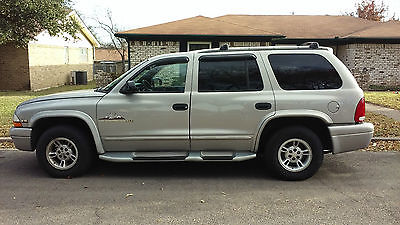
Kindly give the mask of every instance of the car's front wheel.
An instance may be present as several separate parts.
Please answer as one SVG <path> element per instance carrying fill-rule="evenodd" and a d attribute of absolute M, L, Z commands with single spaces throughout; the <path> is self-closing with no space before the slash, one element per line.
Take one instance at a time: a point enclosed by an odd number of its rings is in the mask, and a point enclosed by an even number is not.
<path fill-rule="evenodd" d="M 265 158 L 267 165 L 274 175 L 281 179 L 288 180 L 303 180 L 312 176 L 317 172 L 323 161 L 323 151 L 321 142 L 318 136 L 311 130 L 305 127 L 295 126 L 284 128 L 276 132 L 269 140 L 264 150 Z"/>
<path fill-rule="evenodd" d="M 66 126 L 55 126 L 45 131 L 41 136 L 38 142 L 36 150 L 36 156 L 39 163 L 47 173 L 54 177 L 60 177 L 79 176 L 88 170 L 93 163 L 94 153 L 90 140 L 86 134 L 80 130 L 74 127 L 64 125 Z"/>

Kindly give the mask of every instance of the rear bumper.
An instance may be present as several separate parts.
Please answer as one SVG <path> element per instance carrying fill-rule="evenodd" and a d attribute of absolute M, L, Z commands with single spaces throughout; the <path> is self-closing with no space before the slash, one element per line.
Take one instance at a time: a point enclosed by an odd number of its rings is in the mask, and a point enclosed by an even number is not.
<path fill-rule="evenodd" d="M 373 136 L 374 126 L 370 123 L 361 123 L 363 124 L 348 125 L 332 126 L 328 127 L 331 135 L 333 148 L 332 151 L 335 154 L 356 150 L 364 148 L 368 146 Z"/>
<path fill-rule="evenodd" d="M 12 127 L 10 130 L 10 135 L 13 141 L 16 148 L 20 150 L 29 151 L 33 151 L 31 144 L 31 133 L 32 129 L 30 128 L 18 128 Z"/>

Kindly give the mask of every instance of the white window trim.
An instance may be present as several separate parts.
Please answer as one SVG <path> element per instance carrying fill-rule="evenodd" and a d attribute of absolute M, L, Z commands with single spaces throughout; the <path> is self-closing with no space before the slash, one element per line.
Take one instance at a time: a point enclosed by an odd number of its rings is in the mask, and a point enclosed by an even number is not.
<path fill-rule="evenodd" d="M 212 43 L 210 42 L 187 42 L 187 51 L 189 51 L 190 47 L 189 49 L 190 44 L 208 44 L 209 45 L 209 49 L 211 49 L 211 47 Z"/>

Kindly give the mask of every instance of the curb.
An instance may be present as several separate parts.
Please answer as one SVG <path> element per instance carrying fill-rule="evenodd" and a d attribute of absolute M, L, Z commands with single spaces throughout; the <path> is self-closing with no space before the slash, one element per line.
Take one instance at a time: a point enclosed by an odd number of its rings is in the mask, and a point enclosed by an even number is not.
<path fill-rule="evenodd" d="M 373 137 L 372 140 L 375 141 L 400 141 L 400 137 Z"/>

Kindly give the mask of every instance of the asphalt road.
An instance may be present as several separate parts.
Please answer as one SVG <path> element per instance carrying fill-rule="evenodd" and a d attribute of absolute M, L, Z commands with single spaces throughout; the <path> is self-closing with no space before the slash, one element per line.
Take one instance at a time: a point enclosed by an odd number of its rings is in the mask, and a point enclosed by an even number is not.
<path fill-rule="evenodd" d="M 117 224 L 121 223 L 144 224 L 170 223 L 177 224 L 323 224 L 393 224 L 400 223 L 400 153 L 388 152 L 383 153 L 355 152 L 332 156 L 326 155 L 323 166 L 315 176 L 305 181 L 297 182 L 289 182 L 279 181 L 268 176 L 255 161 L 236 163 L 154 163 L 120 164 L 101 162 L 86 176 L 69 179 L 50 179 L 39 167 L 35 159 L 34 153 L 14 151 L 0 151 L 0 224 Z"/>

